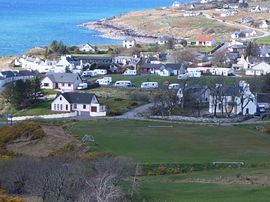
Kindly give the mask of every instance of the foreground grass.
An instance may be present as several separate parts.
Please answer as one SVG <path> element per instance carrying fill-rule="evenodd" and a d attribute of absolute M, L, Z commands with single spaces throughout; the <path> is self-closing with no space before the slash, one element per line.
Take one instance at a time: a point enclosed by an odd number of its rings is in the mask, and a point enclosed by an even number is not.
<path fill-rule="evenodd" d="M 123 155 L 131 157 L 140 162 L 145 163 L 210 163 L 214 161 L 242 161 L 246 163 L 269 163 L 270 143 L 270 137 L 268 134 L 259 132 L 254 126 L 211 126 L 189 125 L 142 121 L 120 120 L 99 120 L 95 121 L 82 121 L 68 126 L 67 130 L 72 133 L 81 137 L 85 134 L 90 134 L 94 136 L 97 146 L 91 146 L 92 151 L 110 152 L 116 155 Z M 170 126 L 168 127 L 160 127 L 162 126 Z"/>
<path fill-rule="evenodd" d="M 177 181 L 174 176 L 164 176 L 160 177 L 145 177 L 141 183 L 140 192 L 139 191 L 138 201 L 152 201 L 189 202 L 227 202 L 231 201 L 236 202 L 253 202 L 257 201 L 264 202 L 269 201 L 270 193 L 270 187 L 266 186 L 257 186 L 236 184 L 204 183 L 182 183 Z"/>

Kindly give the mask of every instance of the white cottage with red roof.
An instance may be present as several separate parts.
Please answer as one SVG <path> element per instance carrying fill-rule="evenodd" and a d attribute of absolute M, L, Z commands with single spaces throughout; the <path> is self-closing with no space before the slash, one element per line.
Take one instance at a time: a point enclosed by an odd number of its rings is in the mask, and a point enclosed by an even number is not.
<path fill-rule="evenodd" d="M 203 36 L 198 36 L 196 39 L 196 45 L 199 46 L 215 46 L 216 42 L 214 38 L 215 37 L 213 37 L 209 35 L 201 35 Z"/>

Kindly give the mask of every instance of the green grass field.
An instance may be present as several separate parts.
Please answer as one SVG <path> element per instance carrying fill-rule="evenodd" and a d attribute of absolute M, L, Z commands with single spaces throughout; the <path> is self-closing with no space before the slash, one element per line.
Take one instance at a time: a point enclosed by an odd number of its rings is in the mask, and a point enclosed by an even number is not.
<path fill-rule="evenodd" d="M 270 135 L 259 132 L 254 126 L 210 126 L 188 125 L 154 122 L 135 121 L 127 120 L 99 120 L 97 121 L 82 121 L 71 125 L 66 129 L 79 136 L 83 136 L 85 134 L 89 134 L 93 135 L 98 145 L 91 148 L 95 151 L 108 152 L 118 155 L 124 155 L 129 156 L 140 162 L 147 163 L 210 163 L 214 161 L 242 161 L 246 163 L 269 163 L 270 143 Z M 172 128 L 167 127 L 163 128 L 159 126 L 172 126 Z"/>
<path fill-rule="evenodd" d="M 243 161 L 244 163 L 257 164 L 256 168 L 252 167 L 244 168 L 226 168 L 215 170 L 208 170 L 191 172 L 175 175 L 163 175 L 138 177 L 140 186 L 135 201 L 186 202 L 246 202 L 269 201 L 270 193 L 270 185 L 269 181 L 270 177 L 269 159 L 270 147 L 270 135 L 259 131 L 255 126 L 209 126 L 167 123 L 143 121 L 119 120 L 111 120 L 86 121 L 82 121 L 71 124 L 67 126 L 66 130 L 80 137 L 86 134 L 90 134 L 94 136 L 97 145 L 90 144 L 90 151 L 107 152 L 117 155 L 122 155 L 131 157 L 140 163 L 209 163 L 215 161 Z M 252 179 L 252 181 L 247 181 L 247 179 Z M 168 126 L 163 128 L 160 126 Z"/>

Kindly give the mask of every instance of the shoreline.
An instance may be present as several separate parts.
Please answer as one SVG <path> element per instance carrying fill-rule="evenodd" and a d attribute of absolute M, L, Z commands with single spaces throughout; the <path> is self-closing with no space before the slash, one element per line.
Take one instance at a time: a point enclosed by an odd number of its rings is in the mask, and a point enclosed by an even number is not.
<path fill-rule="evenodd" d="M 123 27 L 115 25 L 116 24 L 109 23 L 109 21 L 118 17 L 112 16 L 114 17 L 102 19 L 100 20 L 87 22 L 80 25 L 78 25 L 82 27 L 89 30 L 92 30 L 100 32 L 99 37 L 100 37 L 117 40 L 124 40 L 128 38 L 130 38 L 134 39 L 138 42 L 143 43 L 156 43 L 159 37 L 161 37 L 162 36 L 151 35 L 145 34 L 143 33 L 130 28 Z"/>

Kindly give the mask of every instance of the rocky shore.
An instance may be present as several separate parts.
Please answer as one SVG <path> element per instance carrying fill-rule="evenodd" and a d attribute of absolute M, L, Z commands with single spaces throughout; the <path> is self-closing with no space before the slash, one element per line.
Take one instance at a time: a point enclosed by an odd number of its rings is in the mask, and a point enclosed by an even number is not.
<path fill-rule="evenodd" d="M 136 40 L 137 42 L 146 43 L 153 43 L 157 42 L 159 36 L 151 35 L 146 34 L 133 29 L 116 25 L 111 23 L 110 20 L 114 19 L 116 17 L 111 17 L 113 18 L 109 18 L 96 21 L 88 22 L 81 25 L 83 27 L 87 29 L 94 30 L 100 32 L 101 32 L 100 36 L 106 38 L 114 39 L 119 40 L 123 40 L 131 38 Z"/>

